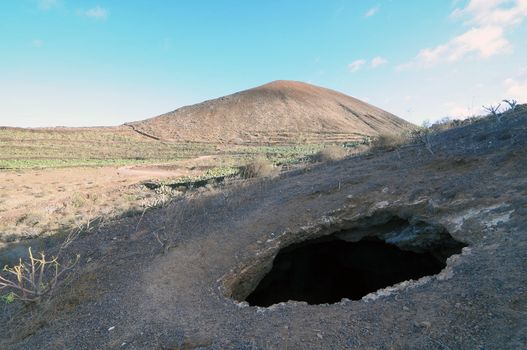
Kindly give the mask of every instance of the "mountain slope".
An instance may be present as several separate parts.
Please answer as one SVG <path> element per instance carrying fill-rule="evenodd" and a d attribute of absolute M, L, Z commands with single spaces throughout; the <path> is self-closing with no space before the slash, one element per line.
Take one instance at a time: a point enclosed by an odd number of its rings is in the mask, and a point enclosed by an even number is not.
<path fill-rule="evenodd" d="M 377 135 L 398 133 L 410 129 L 413 125 L 387 112 L 354 98 L 335 91 L 299 82 L 287 81 L 275 81 L 262 86 L 198 104 L 181 108 L 154 118 L 126 124 L 139 132 L 157 139 L 172 141 L 220 142 L 240 143 L 263 142 L 280 143 L 299 142 L 326 142 L 341 141 Z"/>

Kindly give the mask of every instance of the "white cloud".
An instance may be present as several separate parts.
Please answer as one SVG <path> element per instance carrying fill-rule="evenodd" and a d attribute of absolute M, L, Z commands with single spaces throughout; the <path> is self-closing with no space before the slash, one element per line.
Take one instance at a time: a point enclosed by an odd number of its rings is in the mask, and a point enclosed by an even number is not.
<path fill-rule="evenodd" d="M 515 99 L 522 103 L 527 102 L 527 68 L 524 68 L 516 78 L 509 78 L 504 81 L 504 86 L 505 84 L 506 90 L 507 98 L 511 99 Z"/>
<path fill-rule="evenodd" d="M 470 56 L 482 58 L 487 58 L 495 55 L 507 53 L 511 52 L 512 46 L 504 36 L 503 29 L 497 26 L 473 28 L 463 34 L 452 39 L 447 43 L 431 48 L 422 49 L 412 62 L 399 68 L 404 68 L 413 66 L 428 67 L 441 63 L 448 62 L 455 62 Z"/>
<path fill-rule="evenodd" d="M 359 70 L 366 64 L 366 60 L 362 59 L 360 59 L 353 62 L 348 65 L 348 69 L 353 73 L 358 71 Z"/>
<path fill-rule="evenodd" d="M 387 63 L 388 61 L 385 59 L 379 56 L 373 58 L 371 62 L 371 66 L 372 68 L 376 68 Z"/>
<path fill-rule="evenodd" d="M 379 9 L 380 11 L 380 6 L 378 5 L 374 7 L 369 9 L 364 15 L 366 18 L 371 17 L 378 13 Z"/>
<path fill-rule="evenodd" d="M 103 20 L 107 19 L 109 14 L 108 10 L 100 6 L 96 6 L 96 7 L 86 10 L 79 10 L 79 14 L 88 17 L 98 20 Z"/>
<path fill-rule="evenodd" d="M 52 8 L 57 7 L 61 4 L 61 0 L 37 0 L 38 7 L 43 10 L 48 10 Z"/>
<path fill-rule="evenodd" d="M 358 71 L 363 68 L 367 63 L 373 69 L 375 69 L 382 65 L 387 64 L 388 60 L 380 56 L 376 56 L 370 61 L 368 61 L 364 59 L 359 59 L 349 64 L 348 63 L 348 67 L 349 71 L 353 73 Z"/>
<path fill-rule="evenodd" d="M 452 18 L 465 18 L 467 24 L 474 25 L 497 25 L 505 27 L 516 25 L 522 22 L 527 15 L 527 0 L 471 0 L 465 8 L 461 9 L 458 8 L 453 11 L 451 15 Z"/>
<path fill-rule="evenodd" d="M 527 0 L 470 0 L 464 8 L 457 8 L 451 13 L 451 17 L 455 19 L 465 18 L 465 24 L 473 26 L 464 33 L 453 38 L 447 42 L 432 48 L 422 49 L 412 61 L 397 67 L 398 71 L 414 67 L 429 67 L 441 63 L 449 63 L 458 61 L 468 57 L 487 58 L 492 56 L 510 53 L 513 47 L 506 36 L 509 28 L 522 22 L 527 15 Z"/>

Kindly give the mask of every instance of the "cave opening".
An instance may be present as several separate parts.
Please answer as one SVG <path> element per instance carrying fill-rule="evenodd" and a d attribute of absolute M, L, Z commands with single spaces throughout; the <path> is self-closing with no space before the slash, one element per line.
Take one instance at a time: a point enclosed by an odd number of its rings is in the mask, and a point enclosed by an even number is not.
<path fill-rule="evenodd" d="M 438 274 L 446 265 L 446 259 L 453 254 L 458 254 L 465 245 L 453 239 L 444 229 L 422 223 L 412 224 L 405 220 L 397 218 L 386 223 L 370 227 L 340 231 L 331 235 L 290 245 L 280 250 L 273 261 L 271 270 L 257 283 L 256 287 L 244 300 L 252 306 L 267 307 L 277 303 L 291 301 L 303 301 L 313 305 L 340 302 L 343 298 L 358 300 L 368 294 L 406 280 L 414 280 L 427 276 Z"/>

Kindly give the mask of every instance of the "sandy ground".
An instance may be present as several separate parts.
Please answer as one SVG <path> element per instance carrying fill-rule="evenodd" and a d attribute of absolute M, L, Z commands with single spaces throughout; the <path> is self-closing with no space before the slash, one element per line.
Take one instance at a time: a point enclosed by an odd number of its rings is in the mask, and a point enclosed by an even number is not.
<path fill-rule="evenodd" d="M 35 236 L 46 230 L 54 230 L 64 226 L 75 226 L 101 215 L 109 215 L 113 212 L 121 212 L 141 205 L 140 201 L 149 195 L 136 185 L 144 181 L 166 178 L 175 179 L 184 176 L 198 176 L 217 161 L 217 157 L 202 156 L 197 158 L 185 160 L 169 165 L 149 165 L 116 167 L 47 169 L 15 171 L 0 171 L 0 245 L 2 236 L 12 240 L 17 236 Z"/>

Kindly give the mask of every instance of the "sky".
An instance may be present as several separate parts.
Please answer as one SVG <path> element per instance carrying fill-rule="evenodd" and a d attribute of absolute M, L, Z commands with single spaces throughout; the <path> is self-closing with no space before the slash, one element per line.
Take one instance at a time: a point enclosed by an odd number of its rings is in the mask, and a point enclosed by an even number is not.
<path fill-rule="evenodd" d="M 481 113 L 481 108 L 510 98 L 527 103 L 527 0 L 275 0 L 257 1 L 235 0 L 83 0 L 0 0 L 0 125 L 25 127 L 118 125 L 125 122 L 149 118 L 181 107 L 261 85 L 274 80 L 298 80 L 340 91 L 377 106 L 417 124 L 446 117 L 464 117 Z"/>

